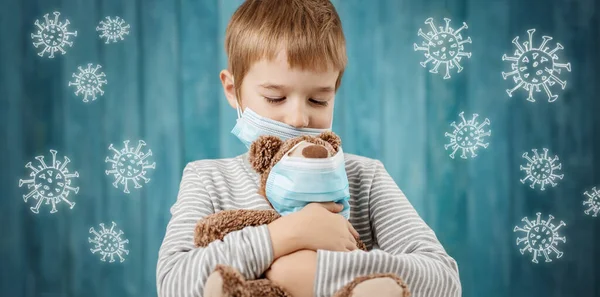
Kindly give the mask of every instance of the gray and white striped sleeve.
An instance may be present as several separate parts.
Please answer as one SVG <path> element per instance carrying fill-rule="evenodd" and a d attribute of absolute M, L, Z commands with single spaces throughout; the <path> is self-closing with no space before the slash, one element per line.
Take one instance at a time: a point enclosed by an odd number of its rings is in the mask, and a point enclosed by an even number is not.
<path fill-rule="evenodd" d="M 189 163 L 184 169 L 177 200 L 171 208 L 172 216 L 168 224 L 165 236 L 159 251 L 156 276 L 157 280 L 157 291 L 159 297 L 202 297 L 204 284 L 209 275 L 217 264 L 224 264 L 234 267 L 248 279 L 255 279 L 263 273 L 273 262 L 273 254 L 270 236 L 267 226 L 263 225 L 254 227 L 250 226 L 226 235 L 222 241 L 216 241 L 203 248 L 195 248 L 193 241 L 195 225 L 200 219 L 214 212 L 212 203 L 204 185 L 203 181 L 197 173 L 193 163 Z"/>
<path fill-rule="evenodd" d="M 396 273 L 407 283 L 412 297 L 449 297 L 460 296 L 462 291 L 457 264 L 446 252 L 429 226 L 424 222 L 388 173 L 380 161 L 374 160 L 374 174 L 369 195 L 369 207 L 372 230 L 379 247 L 367 252 L 359 250 L 348 252 L 338 252 L 321 250 L 317 250 L 317 272 L 314 289 L 315 297 L 322 297 L 329 296 L 358 276 L 376 273 Z"/>

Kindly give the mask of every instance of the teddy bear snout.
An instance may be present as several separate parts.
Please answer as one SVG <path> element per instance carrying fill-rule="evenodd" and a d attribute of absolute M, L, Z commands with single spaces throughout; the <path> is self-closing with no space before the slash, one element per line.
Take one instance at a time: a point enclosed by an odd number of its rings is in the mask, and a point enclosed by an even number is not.
<path fill-rule="evenodd" d="M 305 147 L 302 151 L 302 155 L 306 158 L 326 158 L 330 155 L 329 154 L 326 148 L 322 146 L 318 145 L 312 145 Z"/>

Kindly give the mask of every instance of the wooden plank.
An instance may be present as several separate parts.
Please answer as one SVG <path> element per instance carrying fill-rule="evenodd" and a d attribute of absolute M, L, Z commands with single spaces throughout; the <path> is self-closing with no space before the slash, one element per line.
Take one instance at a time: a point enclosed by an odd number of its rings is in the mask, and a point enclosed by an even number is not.
<path fill-rule="evenodd" d="M 23 245 L 27 239 L 25 221 L 25 216 L 29 216 L 28 210 L 21 196 L 27 193 L 27 189 L 17 187 L 20 178 L 28 179 L 29 171 L 23 167 L 27 162 L 24 152 L 24 132 L 25 128 L 21 118 L 24 107 L 22 103 L 24 95 L 22 88 L 24 82 L 22 77 L 24 45 L 19 41 L 19 37 L 25 34 L 23 25 L 25 11 L 17 1 L 7 1 L 0 13 L 0 36 L 4 42 L 0 43 L 0 52 L 13 59 L 4 59 L 0 71 L 0 92 L 2 97 L 0 101 L 0 128 L 0 137 L 3 141 L 2 149 L 6 153 L 0 154 L 0 163 L 4 167 L 0 174 L 0 188 L 5 196 L 0 212 L 0 232 L 3 238 L 0 247 L 0 255 L 2 255 L 3 271 L 3 276 L 0 280 L 0 287 L 5 289 L 12 288 L 9 293 L 15 296 L 26 296 L 27 288 L 24 284 L 23 276 L 27 273 L 29 265 L 26 249 L 23 249 Z"/>
<path fill-rule="evenodd" d="M 180 12 L 181 48 L 181 84 L 184 128 L 184 158 L 186 162 L 201 159 L 219 157 L 221 132 L 218 128 L 219 124 L 219 108 L 222 102 L 226 102 L 224 97 L 219 78 L 220 67 L 218 58 L 223 50 L 223 44 L 215 42 L 225 33 L 219 30 L 218 13 L 218 0 L 202 1 L 182 0 Z M 234 126 L 227 125 L 226 129 Z"/>
<path fill-rule="evenodd" d="M 231 107 L 225 97 L 221 88 L 218 93 L 219 109 L 219 120 L 218 131 L 220 146 L 219 157 L 232 157 L 247 152 L 246 148 L 231 132 L 236 123 L 237 115 L 236 110 Z M 234 0 L 230 1 L 218 1 L 218 17 L 219 21 L 218 26 L 217 42 L 221 49 L 219 52 L 219 69 L 227 69 L 227 57 L 224 49 L 225 31 L 231 17 L 235 11 L 244 1 L 242 0 Z"/>
<path fill-rule="evenodd" d="M 468 264 L 464 262 L 468 257 L 468 251 L 461 247 L 466 240 L 467 235 L 464 231 L 467 225 L 466 217 L 467 199 L 466 191 L 467 181 L 466 177 L 468 163 L 472 161 L 462 159 L 459 151 L 453 160 L 448 155 L 452 152 L 443 147 L 450 142 L 450 138 L 445 136 L 445 133 L 453 133 L 451 123 L 460 120 L 459 113 L 465 109 L 468 103 L 464 91 L 466 83 L 466 73 L 471 65 L 471 61 L 463 59 L 460 64 L 465 70 L 459 74 L 455 69 L 450 69 L 450 78 L 444 79 L 446 68 L 442 63 L 438 69 L 439 73 L 429 73 L 436 66 L 429 63 L 414 75 L 423 76 L 424 81 L 423 85 L 426 103 L 426 121 L 419 124 L 425 126 L 426 144 L 425 157 L 427 186 L 424 192 L 423 210 L 421 214 L 434 231 L 445 248 L 459 263 L 462 272 Z M 433 23 L 437 29 L 447 26 L 443 18 L 451 19 L 449 25 L 455 29 L 460 28 L 464 22 L 468 21 L 463 1 L 447 1 L 443 3 L 427 3 L 415 17 L 419 19 L 420 24 L 412 30 L 415 35 L 407 45 L 420 44 L 426 39 L 416 35 L 419 28 L 425 33 L 432 31 L 431 25 L 425 23 L 428 18 L 432 18 Z M 426 60 L 422 51 L 416 51 L 410 56 L 413 64 Z M 465 52 L 471 52 L 472 48 L 469 44 L 465 44 Z M 467 28 L 463 35 L 465 39 L 470 33 Z"/>
<path fill-rule="evenodd" d="M 342 86 L 345 85 L 345 80 L 346 79 L 342 78 L 342 82 L 340 88 L 336 94 L 336 98 L 334 108 L 334 115 L 333 122 L 332 131 L 339 135 L 342 139 L 342 145 L 345 151 L 346 145 L 345 140 L 345 127 L 346 127 L 344 114 L 345 112 L 345 105 L 344 100 L 341 100 L 343 94 L 343 90 Z M 342 5 L 340 0 L 331 0 L 339 15 L 339 7 Z M 344 34 L 346 34 L 345 29 L 345 21 L 342 17 L 342 26 L 344 30 Z"/>
<path fill-rule="evenodd" d="M 99 39 L 100 32 L 95 33 L 103 67 L 109 81 L 106 94 L 102 99 L 104 106 L 104 141 L 101 147 L 101 165 L 97 170 L 105 175 L 102 183 L 106 192 L 106 215 L 102 221 L 108 229 L 113 221 L 117 224 L 116 228 L 124 232 L 123 238 L 129 241 L 124 248 L 128 250 L 128 254 L 122 256 L 126 259 L 122 264 L 116 255 L 116 262 L 110 265 L 111 271 L 105 276 L 105 282 L 109 284 L 105 290 L 104 295 L 121 296 L 143 296 L 143 272 L 153 266 L 143 256 L 146 249 L 143 230 L 146 223 L 143 217 L 143 207 L 146 202 L 144 195 L 148 185 L 142 180 L 137 181 L 143 186 L 136 190 L 130 179 L 128 183 L 129 194 L 125 193 L 123 185 L 113 186 L 116 178 L 113 174 L 106 175 L 105 170 L 112 170 L 111 162 L 105 162 L 107 157 L 112 159 L 116 153 L 108 147 L 112 144 L 116 150 L 124 149 L 124 141 L 128 141 L 128 147 L 136 148 L 142 139 L 142 108 L 144 99 L 141 95 L 141 51 L 140 39 L 141 25 L 138 8 L 142 3 L 138 1 L 115 1 L 105 0 L 100 2 L 95 22 L 97 27 L 101 21 L 108 22 L 107 17 L 114 21 L 118 17 L 125 21 L 124 26 L 129 25 L 129 34 L 123 35 L 124 40 L 120 40 L 106 44 L 106 39 Z M 147 152 L 148 146 L 140 148 L 142 153 Z M 155 181 L 149 172 L 150 183 Z"/>
<path fill-rule="evenodd" d="M 28 111 L 22 115 L 27 124 L 23 128 L 23 135 L 27 135 L 24 145 L 23 153 L 26 162 L 31 161 L 33 166 L 42 166 L 40 162 L 34 158 L 43 155 L 45 164 L 50 167 L 54 165 L 50 149 L 56 150 L 58 153 L 56 161 L 64 162 L 64 156 L 71 158 L 70 152 L 64 144 L 65 137 L 62 132 L 65 126 L 63 121 L 65 110 L 60 100 L 52 100 L 52 98 L 60 98 L 64 86 L 61 81 L 62 61 L 63 56 L 57 53 L 55 59 L 49 59 L 47 54 L 43 58 L 37 55 L 43 48 L 34 48 L 30 33 L 38 33 L 34 24 L 36 19 L 45 22 L 43 15 L 50 12 L 50 18 L 54 18 L 53 11 L 62 9 L 58 1 L 38 1 L 23 11 L 23 34 L 28 37 L 24 46 L 22 76 L 28 78 L 33 78 L 23 86 L 22 105 Z M 23 251 L 28 256 L 29 268 L 26 275 L 30 276 L 25 295 L 44 296 L 52 296 L 68 289 L 68 279 L 62 276 L 70 274 L 71 263 L 68 257 L 69 223 L 73 212 L 64 202 L 57 205 L 58 213 L 50 214 L 51 206 L 44 203 L 39 209 L 39 213 L 35 214 L 29 210 L 38 201 L 31 199 L 24 206 L 25 215 L 24 230 L 28 234 Z M 74 203 L 78 200 L 72 192 L 68 199 Z M 31 170 L 23 168 L 23 173 L 29 174 Z M 27 192 L 24 187 L 18 190 Z"/>
<path fill-rule="evenodd" d="M 511 185 L 521 184 L 514 173 L 518 166 L 509 161 L 514 149 L 507 140 L 512 135 L 507 125 L 511 120 L 512 113 L 500 72 L 506 67 L 501 58 L 503 54 L 512 52 L 510 41 L 514 38 L 508 30 L 511 7 L 505 2 L 482 3 L 481 1 L 468 1 L 467 9 L 471 12 L 467 20 L 469 27 L 468 31 L 473 40 L 472 48 L 473 54 L 469 67 L 464 70 L 469 82 L 467 89 L 469 119 L 473 113 L 479 114 L 478 120 L 479 124 L 487 118 L 491 123 L 484 128 L 491 131 L 491 135 L 485 139 L 489 146 L 478 150 L 478 157 L 469 163 L 468 186 L 467 223 L 465 233 L 468 234 L 467 241 L 462 243 L 469 252 L 459 262 L 463 284 L 464 296 L 498 296 L 521 295 L 517 289 L 511 295 L 511 258 L 516 250 L 512 224 L 517 224 L 520 218 L 516 219 L 511 213 Z"/>
<path fill-rule="evenodd" d="M 110 214 L 106 209 L 106 192 L 102 182 L 105 178 L 103 170 L 105 151 L 103 124 L 105 109 L 105 97 L 98 94 L 97 100 L 85 103 L 82 96 L 75 96 L 76 87 L 68 84 L 76 81 L 72 74 L 80 75 L 79 67 L 86 69 L 88 63 L 102 64 L 98 50 L 99 41 L 95 31 L 99 10 L 88 1 L 71 1 L 61 7 L 62 16 L 69 19 L 71 31 L 77 31 L 73 46 L 67 50 L 67 54 L 59 58 L 62 68 L 56 70 L 60 79 L 59 93 L 53 98 L 64 107 L 64 128 L 61 132 L 65 139 L 65 152 L 72 161 L 71 171 L 78 171 L 79 177 L 76 182 L 79 189 L 76 199 L 76 205 L 70 213 L 68 246 L 63 249 L 69 252 L 67 273 L 57 272 L 57 277 L 66 280 L 73 280 L 68 289 L 70 295 L 104 296 L 112 288 L 104 276 L 113 273 L 114 266 L 101 262 L 99 254 L 92 254 L 89 249 L 93 247 L 88 241 L 89 228 L 93 226 L 98 230 L 98 223 L 105 221 Z M 107 75 L 108 84 L 102 88 L 106 93 L 110 93 L 111 74 Z M 67 214 L 64 208 L 60 214 Z M 100 72 L 107 72 L 103 67 Z"/>
<path fill-rule="evenodd" d="M 336 9 L 342 20 L 347 45 L 348 65 L 344 74 L 342 85 L 336 98 L 336 107 L 339 102 L 343 102 L 343 121 L 345 125 L 342 136 L 344 144 L 344 151 L 372 158 L 380 159 L 382 139 L 380 121 L 381 89 L 378 83 L 378 74 L 375 64 L 375 54 L 383 36 L 377 26 L 378 12 L 377 5 L 370 9 L 362 9 L 362 1 L 352 1 L 341 2 Z M 352 21 L 360 18 L 360 22 Z"/>
<path fill-rule="evenodd" d="M 173 199 L 177 194 L 183 166 L 181 126 L 180 127 L 181 100 L 180 83 L 180 58 L 178 16 L 180 9 L 176 2 L 164 0 L 148 0 L 141 6 L 139 31 L 141 35 L 142 75 L 143 89 L 140 95 L 145 99 L 142 108 L 142 115 L 143 125 L 142 136 L 153 153 L 153 159 L 156 163 L 156 169 L 151 176 L 152 181 L 144 187 L 142 215 L 144 223 L 142 241 L 143 249 L 143 285 L 142 296 L 156 296 L 156 267 L 158 252 L 164 236 L 166 226 L 170 218 L 169 210 L 172 205 Z"/>
<path fill-rule="evenodd" d="M 519 170 L 519 166 L 526 165 L 526 161 L 521 156 L 525 151 L 532 155 L 531 149 L 549 148 L 553 154 L 560 154 L 552 139 L 552 133 L 550 128 L 554 123 L 551 114 L 555 112 L 542 93 L 537 95 L 536 105 L 526 101 L 527 95 L 525 91 L 521 90 L 508 100 L 512 113 L 509 129 L 512 133 L 511 137 L 512 155 L 512 165 L 514 176 L 512 180 L 514 191 L 511 197 L 514 201 L 513 212 L 514 225 L 523 225 L 520 219 L 524 217 L 535 218 L 537 212 L 541 212 L 544 219 L 550 214 L 561 218 L 561 212 L 553 206 L 557 193 L 556 189 L 550 189 L 544 192 L 532 189 L 517 180 L 525 177 L 524 172 Z M 511 270 L 513 273 L 511 281 L 516 293 L 528 295 L 539 294 L 551 296 L 557 288 L 548 283 L 555 271 L 539 265 L 534 265 L 531 261 L 532 254 L 519 255 L 518 249 L 523 247 L 513 246 L 514 264 Z M 512 1 L 511 8 L 519 7 L 521 9 L 512 9 L 510 16 L 510 33 L 514 36 L 519 36 L 521 42 L 528 40 L 527 30 L 531 28 L 537 29 L 534 39 L 534 44 L 539 44 L 541 35 L 552 35 L 552 25 L 547 17 L 552 5 L 542 6 Z M 511 53 L 517 48 L 507 40 L 506 54 Z M 509 88 L 514 87 L 514 83 L 508 79 L 503 85 Z M 523 9 L 530 10 L 531 13 L 524 13 Z M 515 233 L 512 238 L 516 238 L 519 234 Z M 553 267 L 561 264 L 553 263 Z"/>
<path fill-rule="evenodd" d="M 382 107 L 381 132 L 383 138 L 382 151 L 382 160 L 386 168 L 418 212 L 424 211 L 424 192 L 427 184 L 425 166 L 425 156 L 427 135 L 425 130 L 427 125 L 424 85 L 424 75 L 414 75 L 422 71 L 421 66 L 416 61 L 413 48 L 407 45 L 417 38 L 416 33 L 423 20 L 414 16 L 420 12 L 418 4 L 406 1 L 385 1 L 379 8 L 379 32 L 384 35 L 375 53 L 378 77 L 376 81 L 380 81 Z"/>
<path fill-rule="evenodd" d="M 566 222 L 568 226 L 561 228 L 562 234 L 568 238 L 566 244 L 561 244 L 559 249 L 564 252 L 564 256 L 556 261 L 551 278 L 547 278 L 555 287 L 551 292 L 556 296 L 564 296 L 570 294 L 584 295 L 591 294 L 597 287 L 597 274 L 598 260 L 594 261 L 596 246 L 593 241 L 595 224 L 583 212 L 583 192 L 590 189 L 594 183 L 600 186 L 600 180 L 594 180 L 590 173 L 594 170 L 591 160 L 594 152 L 592 136 L 594 114 L 593 109 L 595 93 L 591 81 L 598 81 L 597 70 L 591 62 L 596 56 L 593 43 L 594 37 L 590 30 L 589 21 L 594 9 L 593 2 L 581 3 L 580 8 L 567 3 L 557 2 L 547 16 L 551 23 L 553 42 L 560 42 L 565 49 L 557 52 L 561 63 L 570 62 L 572 72 L 563 71 L 557 76 L 567 81 L 566 89 L 560 91 L 560 97 L 555 103 L 549 104 L 554 112 L 546 113 L 549 118 L 546 129 L 551 131 L 552 142 L 561 160 L 565 177 L 554 191 L 556 195 L 550 200 L 557 218 Z M 570 279 L 577 274 L 576 280 Z M 561 88 L 554 88 L 558 93 Z M 551 42 L 550 48 L 556 46 Z"/>

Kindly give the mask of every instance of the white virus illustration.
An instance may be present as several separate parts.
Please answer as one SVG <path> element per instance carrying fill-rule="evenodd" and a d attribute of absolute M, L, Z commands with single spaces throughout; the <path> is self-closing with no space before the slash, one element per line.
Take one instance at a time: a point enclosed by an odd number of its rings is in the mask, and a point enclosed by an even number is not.
<path fill-rule="evenodd" d="M 69 32 L 67 27 L 70 23 L 68 19 L 63 22 L 59 20 L 60 12 L 54 12 L 55 19 L 49 19 L 49 14 L 45 14 L 44 17 L 45 21 L 41 23 L 39 20 L 34 21 L 38 31 L 30 36 L 33 40 L 33 45 L 37 48 L 43 45 L 43 50 L 37 54 L 42 58 L 46 53 L 50 53 L 49 58 L 54 58 L 54 54 L 59 50 L 63 55 L 67 52 L 63 49 L 67 46 L 72 47 L 73 43 L 70 39 L 71 36 L 76 37 L 77 35 L 77 31 L 73 32 Z"/>
<path fill-rule="evenodd" d="M 536 184 L 541 185 L 540 190 L 545 191 L 545 185 L 550 184 L 554 187 L 558 184 L 554 181 L 557 179 L 563 180 L 564 174 L 558 174 L 558 170 L 561 170 L 562 164 L 557 162 L 559 161 L 558 155 L 551 159 L 548 155 L 548 149 L 543 148 L 544 154 L 542 155 L 538 154 L 537 149 L 532 149 L 534 154 L 533 159 L 529 157 L 527 151 L 521 156 L 528 161 L 527 166 L 520 165 L 520 170 L 526 172 L 526 177 L 520 180 L 524 185 L 527 180 L 531 181 L 530 187 L 534 188 Z"/>
<path fill-rule="evenodd" d="M 587 190 L 584 194 L 589 199 L 585 201 L 584 200 L 583 205 L 588 205 L 588 209 L 583 212 L 587 215 L 588 215 L 592 212 L 593 212 L 592 217 L 597 217 L 599 212 L 600 212 L 600 191 L 597 190 L 596 187 L 593 187 L 590 194 Z"/>
<path fill-rule="evenodd" d="M 92 63 L 89 63 L 86 69 L 84 69 L 80 66 L 78 67 L 79 71 L 79 74 L 73 73 L 72 77 L 76 78 L 74 82 L 69 82 L 67 86 L 75 86 L 76 88 L 75 95 L 79 96 L 80 94 L 84 94 L 83 102 L 89 102 L 88 97 L 92 96 L 92 101 L 96 100 L 97 98 L 96 94 L 98 93 L 103 96 L 104 92 L 101 88 L 107 83 L 106 76 L 104 72 L 98 73 L 98 71 L 102 66 L 97 64 L 94 68 Z"/>
<path fill-rule="evenodd" d="M 425 23 L 431 26 L 431 31 L 424 33 L 422 29 L 418 29 L 418 35 L 425 39 L 420 46 L 414 42 L 414 51 L 424 51 L 424 55 L 426 60 L 420 63 L 424 68 L 431 61 L 435 66 L 428 72 L 433 73 L 438 73 L 438 69 L 442 63 L 446 65 L 446 72 L 444 79 L 451 79 L 450 70 L 457 66 L 457 73 L 461 72 L 463 68 L 459 63 L 463 57 L 471 58 L 471 52 L 465 52 L 464 43 L 472 43 L 471 37 L 464 39 L 460 32 L 461 31 L 468 28 L 467 24 L 463 21 L 463 26 L 456 30 L 450 27 L 451 18 L 443 18 L 446 23 L 445 27 L 441 26 L 437 29 L 432 18 L 428 18 Z"/>
<path fill-rule="evenodd" d="M 112 222 L 110 229 L 105 228 L 104 223 L 100 223 L 101 230 L 98 233 L 92 226 L 88 232 L 96 237 L 92 238 L 88 238 L 89 243 L 94 243 L 95 246 L 89 250 L 95 255 L 98 251 L 102 256 L 101 261 L 106 261 L 107 256 L 110 258 L 109 262 L 115 262 L 114 256 L 116 255 L 120 258 L 120 262 L 126 261 L 122 254 L 128 255 L 129 251 L 125 249 L 125 245 L 130 242 L 126 239 L 122 240 L 121 236 L 124 234 L 122 230 L 115 231 L 116 223 Z"/>
<path fill-rule="evenodd" d="M 467 152 L 471 152 L 471 157 L 475 157 L 478 155 L 474 152 L 480 147 L 487 148 L 490 143 L 484 143 L 484 136 L 491 136 L 491 130 L 485 131 L 484 127 L 490 124 L 490 120 L 486 118 L 481 124 L 476 121 L 479 115 L 477 114 L 473 114 L 472 119 L 467 121 L 464 116 L 464 111 L 459 114 L 462 120 L 458 125 L 453 121 L 450 126 L 454 127 L 454 131 L 451 133 L 446 132 L 445 136 L 450 138 L 450 143 L 445 145 L 444 147 L 447 151 L 450 147 L 453 150 L 450 156 L 453 160 L 458 149 L 462 149 L 461 158 L 468 159 Z"/>
<path fill-rule="evenodd" d="M 67 166 L 70 162 L 69 158 L 65 156 L 63 162 L 56 160 L 57 150 L 50 150 L 52 157 L 52 163 L 48 166 L 44 160 L 44 156 L 39 156 L 35 157 L 40 163 L 35 168 L 30 161 L 24 166 L 32 170 L 30 174 L 31 179 L 27 180 L 19 179 L 19 188 L 26 184 L 31 191 L 22 197 L 26 203 L 31 196 L 38 202 L 35 206 L 30 208 L 32 212 L 37 214 L 41 205 L 44 201 L 46 205 L 53 204 L 50 213 L 57 213 L 56 205 L 62 201 L 68 204 L 71 210 L 75 206 L 75 202 L 72 202 L 67 199 L 71 192 L 78 193 L 79 187 L 74 188 L 71 185 L 73 178 L 79 177 L 79 172 L 69 173 Z"/>
<path fill-rule="evenodd" d="M 125 22 L 124 20 L 117 16 L 113 19 L 109 16 L 105 17 L 106 21 L 100 21 L 100 25 L 95 30 L 101 32 L 100 38 L 106 38 L 106 44 L 108 44 L 112 41 L 114 43 L 118 41 L 117 39 L 124 40 L 124 35 L 129 35 L 129 31 L 130 25 Z"/>
<path fill-rule="evenodd" d="M 510 98 L 516 90 L 521 88 L 529 92 L 528 101 L 535 102 L 533 95 L 534 89 L 537 93 L 541 91 L 540 86 L 546 92 L 549 102 L 554 102 L 559 96 L 551 92 L 550 88 L 557 83 L 565 90 L 567 82 L 560 79 L 556 74 L 561 74 L 561 70 L 565 69 L 570 72 L 571 68 L 570 63 L 558 63 L 559 58 L 556 52 L 564 48 L 560 43 L 556 43 L 556 47 L 552 50 L 545 45 L 554 38 L 547 36 L 542 36 L 543 40 L 537 49 L 533 44 L 533 35 L 536 29 L 531 29 L 527 31 L 530 40 L 524 41 L 522 45 L 519 42 L 519 36 L 515 37 L 512 42 L 517 48 L 512 57 L 510 57 L 505 54 L 502 56 L 502 60 L 511 62 L 512 72 L 502 72 L 502 75 L 505 80 L 511 75 L 516 86 L 512 89 L 507 89 L 506 91 Z"/>
<path fill-rule="evenodd" d="M 129 147 L 129 140 L 124 141 L 124 148 L 120 150 L 115 149 L 112 143 L 108 148 L 114 152 L 113 158 L 106 157 L 105 162 L 112 162 L 111 169 L 104 172 L 108 175 L 112 173 L 115 178 L 114 187 L 117 188 L 119 184 L 124 185 L 124 193 L 130 193 L 128 186 L 128 182 L 130 181 L 134 183 L 136 189 L 141 188 L 140 179 L 144 180 L 145 183 L 149 183 L 150 179 L 146 177 L 147 171 L 149 169 L 155 169 L 155 163 L 149 164 L 148 157 L 152 156 L 152 151 L 150 150 L 144 154 L 140 149 L 147 144 L 143 140 L 139 140 L 137 148 Z"/>
<path fill-rule="evenodd" d="M 552 262 L 549 256 L 550 254 L 555 253 L 557 259 L 562 257 L 563 253 L 556 248 L 560 242 L 566 243 L 566 237 L 560 237 L 557 230 L 566 225 L 562 220 L 557 227 L 551 221 L 555 218 L 551 215 L 548 216 L 548 220 L 541 219 L 541 213 L 538 211 L 536 220 L 532 222 L 526 216 L 521 220 L 526 223 L 523 227 L 515 226 L 513 232 L 522 232 L 526 233 L 523 237 L 517 238 L 516 243 L 518 247 L 522 243 L 526 244 L 520 251 L 522 255 L 526 252 L 533 253 L 532 262 L 538 263 L 537 258 L 542 255 L 545 257 L 545 262 Z"/>

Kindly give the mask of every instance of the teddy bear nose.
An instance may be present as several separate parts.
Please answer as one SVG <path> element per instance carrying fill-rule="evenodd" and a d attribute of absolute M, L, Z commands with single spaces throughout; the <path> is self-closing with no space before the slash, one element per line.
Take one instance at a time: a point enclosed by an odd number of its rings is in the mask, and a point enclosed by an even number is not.
<path fill-rule="evenodd" d="M 322 146 L 318 145 L 312 145 L 305 147 L 302 151 L 302 155 L 306 158 L 327 158 L 328 156 L 328 152 L 326 148 Z"/>

